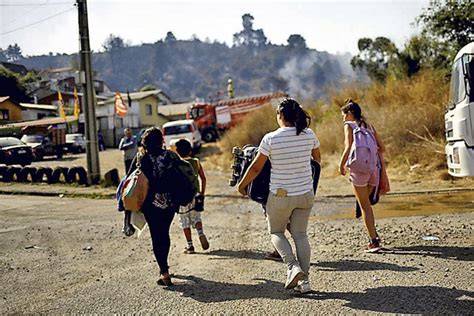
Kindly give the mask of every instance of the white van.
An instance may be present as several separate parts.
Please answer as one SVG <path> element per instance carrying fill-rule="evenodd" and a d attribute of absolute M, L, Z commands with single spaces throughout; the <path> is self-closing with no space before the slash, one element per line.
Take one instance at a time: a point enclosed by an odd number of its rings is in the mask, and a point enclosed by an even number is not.
<path fill-rule="evenodd" d="M 165 144 L 168 149 L 171 148 L 172 143 L 174 143 L 178 140 L 183 138 L 188 140 L 191 144 L 194 152 L 198 152 L 201 147 L 201 135 L 194 121 L 192 120 L 178 120 L 163 124 L 162 130 L 164 137 Z"/>

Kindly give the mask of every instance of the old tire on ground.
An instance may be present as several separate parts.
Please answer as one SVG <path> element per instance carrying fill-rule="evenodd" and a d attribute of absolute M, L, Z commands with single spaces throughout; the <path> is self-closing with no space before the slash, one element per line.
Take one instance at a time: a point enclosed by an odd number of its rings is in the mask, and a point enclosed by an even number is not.
<path fill-rule="evenodd" d="M 67 173 L 68 175 L 69 168 L 63 167 L 57 167 L 55 168 L 54 168 L 51 176 L 48 180 L 48 183 L 51 184 L 55 184 L 61 181 L 61 176 L 63 176 L 63 179 L 65 183 L 67 179 Z"/>
<path fill-rule="evenodd" d="M 70 169 L 69 169 L 67 174 L 66 181 L 67 183 L 71 183 L 76 182 L 81 185 L 86 185 L 88 181 L 87 180 L 87 174 L 84 168 L 82 167 L 74 167 Z"/>
<path fill-rule="evenodd" d="M 118 171 L 116 168 L 115 168 L 108 171 L 104 174 L 104 182 L 105 186 L 109 187 L 112 186 L 118 186 L 120 182 L 120 179 Z"/>
<path fill-rule="evenodd" d="M 11 182 L 18 179 L 19 172 L 21 171 L 21 168 L 17 167 L 8 167 L 6 171 L 4 172 L 3 181 L 4 182 Z"/>
<path fill-rule="evenodd" d="M 36 178 L 37 169 L 33 167 L 26 167 L 22 168 L 18 175 L 18 182 L 28 182 L 30 178 L 31 182 L 34 182 L 35 176 Z"/>
<path fill-rule="evenodd" d="M 40 182 L 48 182 L 49 184 L 49 179 L 51 178 L 53 170 L 51 169 L 53 168 L 45 167 L 41 167 L 39 168 L 38 168 L 34 178 L 33 177 L 33 182 L 37 183 Z M 44 178 L 46 175 L 46 180 L 44 180 Z"/>

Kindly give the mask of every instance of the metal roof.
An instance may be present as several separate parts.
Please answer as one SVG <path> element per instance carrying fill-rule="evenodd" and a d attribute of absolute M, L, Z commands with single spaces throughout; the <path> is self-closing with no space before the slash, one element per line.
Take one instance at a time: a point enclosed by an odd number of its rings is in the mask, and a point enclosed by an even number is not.
<path fill-rule="evenodd" d="M 68 123 L 74 121 L 78 120 L 77 119 L 74 115 L 69 115 L 71 116 L 66 116 L 66 120 L 60 117 L 56 117 L 46 118 L 39 120 L 21 122 L 17 123 L 13 123 L 0 126 L 0 130 L 1 129 L 16 127 L 38 126 L 43 125 L 52 125 L 57 124 Z"/>
<path fill-rule="evenodd" d="M 57 106 L 56 105 L 44 104 L 38 104 L 24 103 L 20 103 L 20 106 L 27 109 L 33 109 L 46 110 L 55 111 L 57 110 Z"/>

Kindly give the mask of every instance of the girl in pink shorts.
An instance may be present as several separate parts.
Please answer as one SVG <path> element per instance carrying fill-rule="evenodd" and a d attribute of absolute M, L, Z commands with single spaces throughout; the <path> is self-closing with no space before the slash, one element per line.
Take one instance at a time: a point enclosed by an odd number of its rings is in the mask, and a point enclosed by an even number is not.
<path fill-rule="evenodd" d="M 350 177 L 349 179 L 353 186 L 362 187 L 370 186 L 373 187 L 377 186 L 379 181 L 379 176 L 377 171 L 375 171 L 368 173 L 362 173 L 350 171 Z"/>
<path fill-rule="evenodd" d="M 370 241 L 367 247 L 367 252 L 378 252 L 380 249 L 380 239 L 376 231 L 373 210 L 370 201 L 370 194 L 374 188 L 379 184 L 379 169 L 365 173 L 350 171 L 350 178 L 356 198 L 362 210 L 363 219 L 365 224 Z M 363 127 L 369 130 L 375 137 L 377 144 L 379 156 L 385 151 L 385 147 L 381 139 L 376 132 L 372 125 L 368 124 L 362 115 L 361 109 L 359 105 L 350 99 L 346 99 L 346 103 L 341 109 L 344 123 L 345 147 L 339 163 L 339 173 L 344 176 L 346 174 L 347 162 L 354 142 L 353 135 L 353 126 Z"/>

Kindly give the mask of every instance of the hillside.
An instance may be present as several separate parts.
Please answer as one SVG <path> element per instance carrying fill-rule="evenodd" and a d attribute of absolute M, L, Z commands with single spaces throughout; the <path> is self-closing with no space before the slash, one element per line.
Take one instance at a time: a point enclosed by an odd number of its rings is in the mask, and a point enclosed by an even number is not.
<path fill-rule="evenodd" d="M 290 95 L 304 99 L 317 99 L 325 96 L 328 87 L 339 87 L 343 83 L 354 79 L 355 75 L 350 66 L 351 55 L 334 55 L 305 47 L 295 47 L 284 45 L 265 44 L 260 46 L 250 45 L 230 46 L 216 42 L 212 43 L 195 40 L 187 40 L 159 41 L 153 44 L 144 44 L 137 46 L 116 45 L 93 55 L 93 67 L 99 78 L 103 79 L 112 90 L 136 90 L 149 84 L 159 87 L 169 94 L 173 100 L 187 100 L 212 97 L 220 91 L 225 92 L 227 80 L 230 76 L 234 81 L 236 95 L 246 95 L 278 90 L 288 91 Z M 60 54 L 28 57 L 20 61 L 28 68 L 37 70 L 77 65 L 77 55 Z"/>

